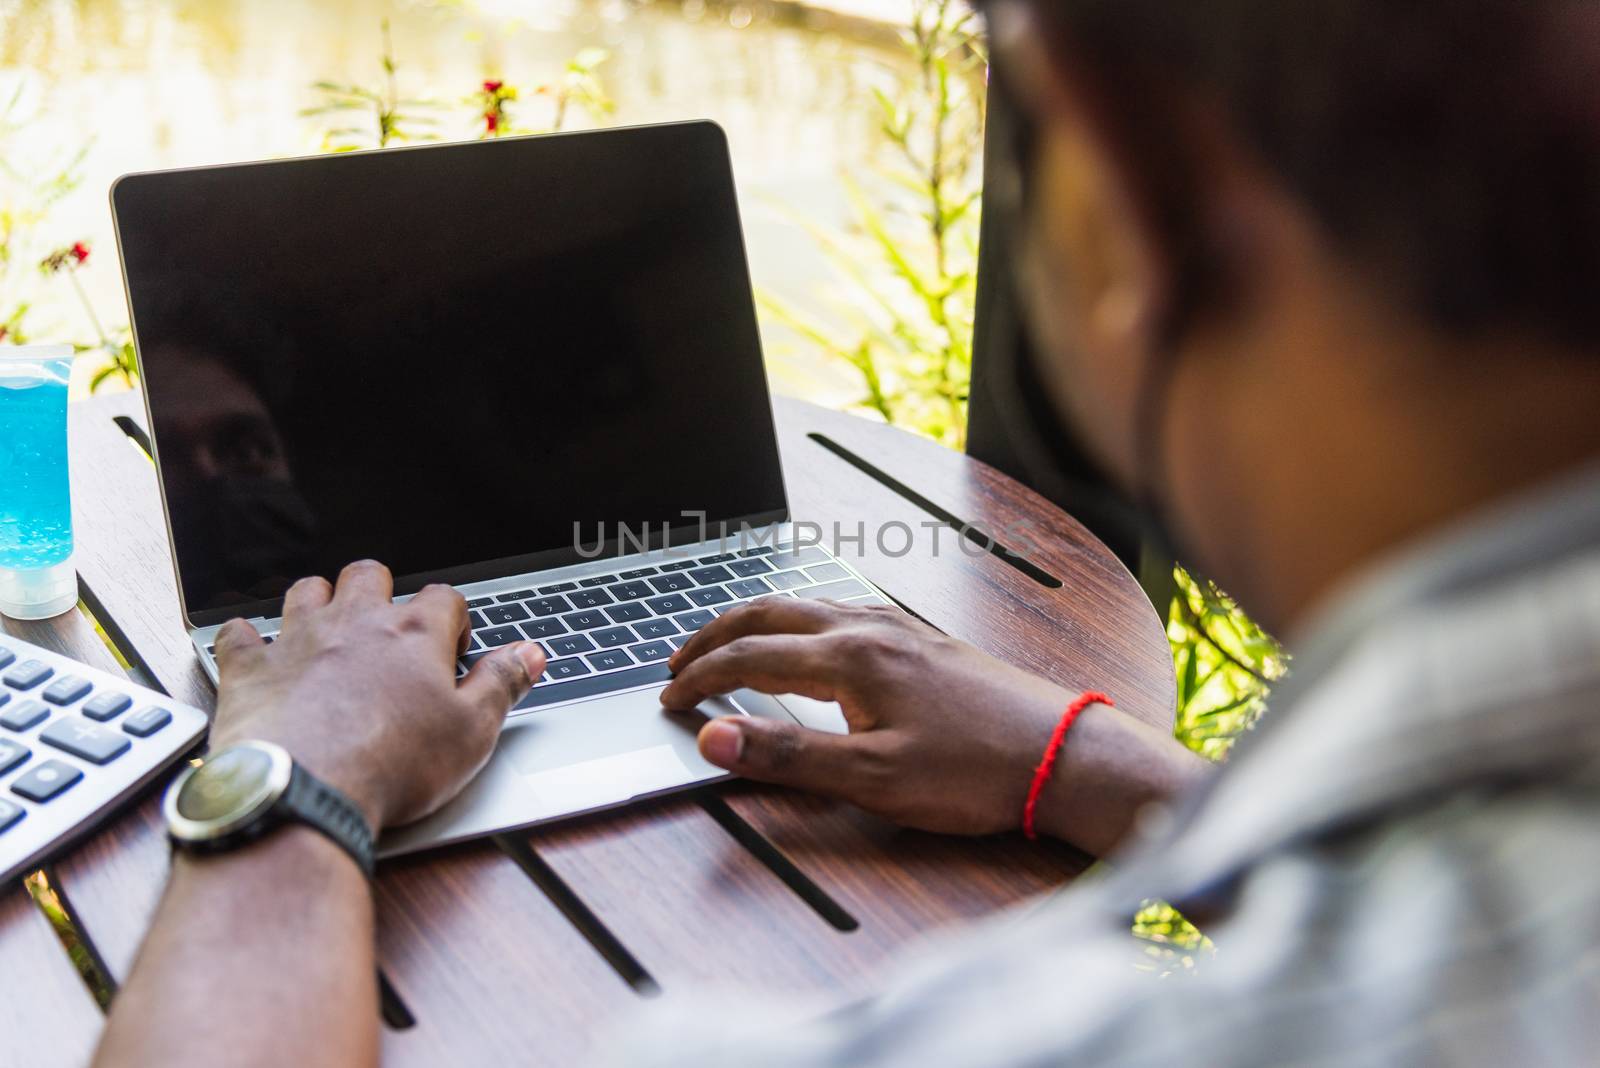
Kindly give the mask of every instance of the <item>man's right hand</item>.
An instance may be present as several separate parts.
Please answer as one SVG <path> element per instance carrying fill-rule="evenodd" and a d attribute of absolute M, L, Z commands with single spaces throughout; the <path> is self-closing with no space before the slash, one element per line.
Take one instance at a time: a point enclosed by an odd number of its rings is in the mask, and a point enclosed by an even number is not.
<path fill-rule="evenodd" d="M 506 646 L 478 662 L 458 685 L 454 665 L 469 636 L 468 615 L 462 595 L 445 585 L 428 586 L 405 604 L 393 604 L 393 579 L 385 566 L 366 560 L 345 567 L 334 587 L 321 578 L 301 579 L 286 595 L 281 633 L 271 646 L 244 620 L 233 620 L 219 632 L 216 643 L 220 679 L 218 710 L 212 733 L 213 749 L 248 738 L 278 743 L 310 771 L 341 790 L 362 807 L 375 830 L 420 819 L 454 796 L 489 759 L 506 714 L 543 672 L 545 656 L 534 642 Z"/>
<path fill-rule="evenodd" d="M 660 698 L 667 708 L 690 709 L 709 697 L 745 688 L 773 694 L 792 693 L 841 704 L 851 734 L 840 736 L 764 719 L 730 717 L 710 722 L 701 731 L 700 752 L 713 763 L 750 778 L 794 786 L 843 799 L 908 826 L 948 833 L 983 834 L 1018 828 L 1030 783 L 1054 726 L 1076 693 L 1008 665 L 888 607 L 857 607 L 771 596 L 719 617 L 704 627 L 670 660 L 676 676 Z M 1108 851 L 1124 834 L 1142 803 L 1165 799 L 1203 773 L 1207 765 L 1165 734 L 1113 709 L 1095 705 L 1080 717 L 1040 805 L 1039 828 L 1097 854 Z"/>

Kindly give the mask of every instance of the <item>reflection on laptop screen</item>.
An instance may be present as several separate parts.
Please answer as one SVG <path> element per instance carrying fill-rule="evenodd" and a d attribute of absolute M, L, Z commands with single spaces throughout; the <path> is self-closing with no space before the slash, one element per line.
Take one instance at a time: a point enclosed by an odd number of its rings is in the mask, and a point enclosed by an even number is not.
<path fill-rule="evenodd" d="M 600 527 L 685 526 L 682 511 L 703 510 L 712 521 L 776 516 L 786 507 L 728 155 L 716 126 L 697 123 L 128 176 L 113 189 L 114 207 L 187 609 L 194 612 L 274 599 L 300 574 L 333 575 L 346 561 L 373 556 L 401 575 L 462 581 L 513 574 L 476 565 L 539 554 L 541 567 L 573 559 L 575 523 L 591 547 Z"/>

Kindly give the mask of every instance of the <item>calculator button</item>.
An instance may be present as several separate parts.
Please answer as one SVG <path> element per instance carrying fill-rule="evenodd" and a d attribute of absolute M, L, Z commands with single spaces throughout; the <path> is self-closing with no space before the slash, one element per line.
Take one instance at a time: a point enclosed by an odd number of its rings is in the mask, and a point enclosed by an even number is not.
<path fill-rule="evenodd" d="M 58 760 L 47 760 L 12 784 L 11 788 L 14 793 L 36 802 L 47 802 L 82 779 L 83 773 L 77 768 Z"/>
<path fill-rule="evenodd" d="M 172 714 L 166 709 L 156 705 L 142 709 L 122 722 L 122 730 L 136 737 L 148 737 L 165 727 L 172 720 Z"/>
<path fill-rule="evenodd" d="M 6 648 L 0 646 L 0 669 L 7 667 L 15 660 L 15 654 Z"/>
<path fill-rule="evenodd" d="M 92 684 L 87 680 L 80 677 L 68 675 L 59 678 L 43 691 L 42 696 L 45 701 L 58 705 L 66 705 L 76 702 L 88 694 L 92 689 Z"/>
<path fill-rule="evenodd" d="M 6 773 L 24 762 L 31 756 L 31 752 L 25 747 L 15 742 L 0 738 L 0 774 Z"/>
<path fill-rule="evenodd" d="M 106 764 L 130 748 L 131 743 L 122 735 L 85 719 L 75 717 L 57 721 L 40 734 L 40 739 L 47 744 L 96 764 Z"/>
<path fill-rule="evenodd" d="M 20 701 L 8 709 L 0 717 L 0 725 L 11 731 L 22 731 L 30 729 L 49 716 L 49 708 L 37 700 Z"/>
<path fill-rule="evenodd" d="M 104 721 L 114 718 L 132 705 L 132 699 L 126 695 L 108 691 L 97 695 L 85 703 L 80 711 L 89 718 L 99 721 Z"/>
<path fill-rule="evenodd" d="M 0 833 L 8 829 L 25 815 L 25 810 L 20 806 L 0 798 Z"/>
<path fill-rule="evenodd" d="M 3 679 L 5 685 L 18 690 L 28 690 L 42 683 L 54 673 L 52 668 L 39 660 L 29 660 L 21 663 L 6 673 Z"/>

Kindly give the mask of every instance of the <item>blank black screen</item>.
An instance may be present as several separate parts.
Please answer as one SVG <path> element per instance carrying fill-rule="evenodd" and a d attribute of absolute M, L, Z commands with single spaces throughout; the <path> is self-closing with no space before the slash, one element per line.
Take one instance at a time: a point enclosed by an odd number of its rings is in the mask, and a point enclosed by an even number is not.
<path fill-rule="evenodd" d="M 332 575 L 353 558 L 376 557 L 410 582 L 488 578 L 508 562 L 550 564 L 576 558 L 575 533 L 591 547 L 602 530 L 684 527 L 683 511 L 704 511 L 712 521 L 782 515 L 785 501 L 727 147 L 714 124 L 694 123 L 126 176 L 113 189 L 115 215 L 185 601 L 191 616 L 274 600 L 301 574 Z"/>

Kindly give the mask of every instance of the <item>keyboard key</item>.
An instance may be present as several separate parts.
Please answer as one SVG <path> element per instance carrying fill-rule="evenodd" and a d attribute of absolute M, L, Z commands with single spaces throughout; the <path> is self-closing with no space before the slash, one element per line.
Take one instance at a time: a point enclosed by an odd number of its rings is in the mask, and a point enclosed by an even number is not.
<path fill-rule="evenodd" d="M 551 655 L 558 657 L 573 656 L 595 650 L 596 646 L 590 638 L 581 634 L 576 634 L 551 639 L 546 643 Z"/>
<path fill-rule="evenodd" d="M 738 559 L 738 554 L 730 552 L 701 558 L 698 562 L 702 566 L 725 563 Z"/>
<path fill-rule="evenodd" d="M 571 594 L 569 598 L 574 607 L 580 609 L 597 608 L 612 603 L 612 599 L 604 590 L 597 588 L 580 590 Z"/>
<path fill-rule="evenodd" d="M 663 661 L 643 666 L 607 674 L 594 675 L 564 683 L 546 683 L 535 687 L 515 708 L 519 710 L 644 686 L 664 684 L 671 678 L 671 671 Z"/>
<path fill-rule="evenodd" d="M 603 649 L 626 645 L 638 640 L 633 631 L 627 627 L 623 626 L 594 631 L 590 635 L 598 646 Z"/>
<path fill-rule="evenodd" d="M 563 620 L 569 629 L 576 631 L 589 630 L 608 625 L 610 622 L 601 610 L 588 610 L 582 612 L 574 613 L 563 617 Z"/>
<path fill-rule="evenodd" d="M 59 677 L 41 695 L 47 702 L 58 705 L 67 705 L 76 702 L 92 691 L 92 684 L 86 679 L 71 675 Z"/>
<path fill-rule="evenodd" d="M 666 615 L 684 611 L 692 607 L 689 601 L 679 593 L 667 596 L 652 598 L 645 602 L 657 615 Z"/>
<path fill-rule="evenodd" d="M 62 761 L 49 760 L 42 763 L 12 784 L 11 788 L 13 792 L 29 800 L 41 803 L 49 801 L 82 779 L 82 771 Z"/>
<path fill-rule="evenodd" d="M 466 604 L 469 609 L 477 609 L 493 605 L 494 601 L 492 597 L 478 597 L 467 600 Z"/>
<path fill-rule="evenodd" d="M 840 564 L 832 562 L 818 566 L 805 568 L 805 573 L 816 583 L 830 582 L 850 577 L 848 571 Z"/>
<path fill-rule="evenodd" d="M 630 581 L 617 584 L 607 589 L 610 595 L 618 601 L 629 601 L 651 596 L 654 591 L 647 583 L 639 581 Z"/>
<path fill-rule="evenodd" d="M 521 630 L 531 639 L 543 639 L 566 633 L 566 628 L 562 622 L 556 619 L 536 619 L 521 624 Z"/>
<path fill-rule="evenodd" d="M 667 619 L 648 619 L 636 625 L 634 629 L 641 638 L 648 639 L 664 638 L 678 633 L 678 629 L 674 623 Z"/>
<path fill-rule="evenodd" d="M 16 658 L 14 653 L 7 648 L 0 646 L 0 670 L 8 667 Z"/>
<path fill-rule="evenodd" d="M 540 587 L 538 593 L 543 596 L 566 593 L 578 588 L 577 582 L 564 582 Z"/>
<path fill-rule="evenodd" d="M 813 546 L 795 550 L 783 550 L 766 558 L 775 569 L 782 570 L 830 562 L 828 555 L 820 549 Z"/>
<path fill-rule="evenodd" d="M 691 559 L 675 561 L 659 565 L 659 571 L 663 573 L 677 572 L 692 569 L 699 566 L 698 561 Z"/>
<path fill-rule="evenodd" d="M 47 744 L 99 765 L 107 764 L 130 748 L 131 743 L 122 735 L 83 718 L 75 717 L 56 721 L 42 732 L 39 739 Z"/>
<path fill-rule="evenodd" d="M 573 659 L 553 661 L 547 664 L 546 673 L 552 680 L 564 680 L 590 674 L 592 669 L 580 659 Z M 516 707 L 524 707 L 527 699 Z"/>
<path fill-rule="evenodd" d="M 679 628 L 687 633 L 692 633 L 709 623 L 715 618 L 714 613 L 708 610 L 697 610 L 673 617 L 674 621 Z"/>
<path fill-rule="evenodd" d="M 482 614 L 476 611 L 469 611 L 468 621 L 470 630 L 479 630 L 488 626 L 489 624 Z"/>
<path fill-rule="evenodd" d="M 658 593 L 665 594 L 692 589 L 697 583 L 686 574 L 671 574 L 649 579 L 649 583 Z"/>
<path fill-rule="evenodd" d="M 518 622 L 530 618 L 529 611 L 520 604 L 513 603 L 500 605 L 484 610 L 482 614 L 487 622 L 492 625 L 500 625 Z"/>
<path fill-rule="evenodd" d="M 766 575 L 764 580 L 773 587 L 780 590 L 788 590 L 812 584 L 803 571 L 793 570 Z"/>
<path fill-rule="evenodd" d="M 693 603 L 701 608 L 729 602 L 734 598 L 729 592 L 721 587 L 714 586 L 690 591 L 688 596 Z"/>
<path fill-rule="evenodd" d="M 535 597 L 535 591 L 531 589 L 524 589 L 502 594 L 496 596 L 495 600 L 501 603 L 523 601 Z"/>
<path fill-rule="evenodd" d="M 85 703 L 80 710 L 85 716 L 98 721 L 111 720 L 132 705 L 132 699 L 126 695 L 107 690 L 95 696 Z"/>
<path fill-rule="evenodd" d="M 730 566 L 733 572 L 742 577 L 750 577 L 768 573 L 775 569 L 764 559 L 755 558 L 734 561 Z"/>
<path fill-rule="evenodd" d="M 572 610 L 572 606 L 563 596 L 549 596 L 535 599 L 528 601 L 526 606 L 531 612 L 533 616 L 540 618 L 564 613 Z"/>
<path fill-rule="evenodd" d="M 0 727 L 19 732 L 30 729 L 49 716 L 50 710 L 41 702 L 28 700 L 19 702 L 0 715 Z"/>
<path fill-rule="evenodd" d="M 852 579 L 830 583 L 826 585 L 804 588 L 795 591 L 797 596 L 809 599 L 823 598 L 839 600 L 871 594 L 870 590 L 860 582 Z"/>
<path fill-rule="evenodd" d="M 774 554 L 777 550 L 775 546 L 758 546 L 751 548 L 740 551 L 739 556 L 747 558 Z"/>
<path fill-rule="evenodd" d="M 149 737 L 165 727 L 173 719 L 170 710 L 157 706 L 151 706 L 142 709 L 124 720 L 122 726 L 123 731 L 136 737 Z"/>
<path fill-rule="evenodd" d="M 669 642 L 661 640 L 630 647 L 628 651 L 639 663 L 649 663 L 664 660 L 671 656 L 673 649 Z"/>
<path fill-rule="evenodd" d="M 670 643 L 674 649 L 681 649 L 688 641 L 691 636 L 687 635 L 683 635 L 669 639 Z"/>
<path fill-rule="evenodd" d="M 579 587 L 590 588 L 611 584 L 617 580 L 616 576 L 609 575 L 587 578 L 579 581 Z"/>
<path fill-rule="evenodd" d="M 650 609 L 643 604 L 629 603 L 606 608 L 605 613 L 613 623 L 627 623 L 646 618 L 650 615 Z"/>
<path fill-rule="evenodd" d="M 624 580 L 631 580 L 640 578 L 657 573 L 657 569 L 653 567 L 645 567 L 628 571 L 621 573 L 618 577 Z"/>
<path fill-rule="evenodd" d="M 0 832 L 4 832 L 24 817 L 25 811 L 22 807 L 6 800 L 0 799 Z"/>
<path fill-rule="evenodd" d="M 18 743 L 0 737 L 0 774 L 4 774 L 26 761 L 31 755 L 31 751 Z"/>
<path fill-rule="evenodd" d="M 628 666 L 634 663 L 626 652 L 620 649 L 613 649 L 589 655 L 585 658 L 590 665 L 598 671 L 604 671 Z"/>
<path fill-rule="evenodd" d="M 480 632 L 475 636 L 484 643 L 487 648 L 492 649 L 500 647 L 523 640 L 523 633 L 514 625 L 502 626 L 504 627 L 491 628 Z"/>
<path fill-rule="evenodd" d="M 711 585 L 727 581 L 735 576 L 726 567 L 718 565 L 689 571 L 688 573 L 699 585 Z"/>
<path fill-rule="evenodd" d="M 760 578 L 748 578 L 729 583 L 727 589 L 739 598 L 753 598 L 772 591 L 772 587 Z"/>
<path fill-rule="evenodd" d="M 41 661 L 35 660 L 27 660 L 17 665 L 5 674 L 3 681 L 5 685 L 14 689 L 25 691 L 37 686 L 53 675 L 53 669 Z"/>
<path fill-rule="evenodd" d="M 459 665 L 464 669 L 469 669 L 481 660 L 490 654 L 493 650 L 487 649 L 478 651 L 470 652 L 459 658 Z"/>

